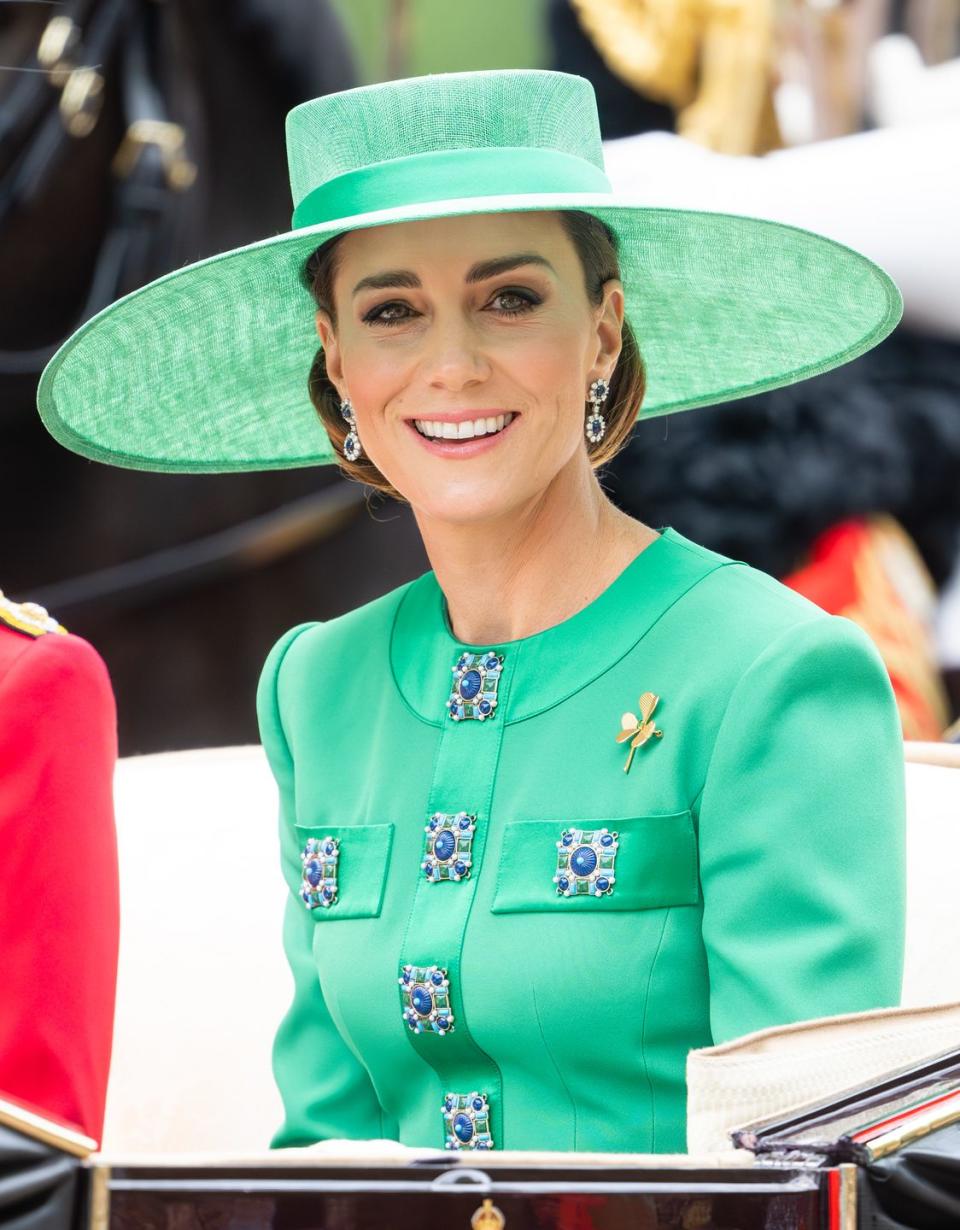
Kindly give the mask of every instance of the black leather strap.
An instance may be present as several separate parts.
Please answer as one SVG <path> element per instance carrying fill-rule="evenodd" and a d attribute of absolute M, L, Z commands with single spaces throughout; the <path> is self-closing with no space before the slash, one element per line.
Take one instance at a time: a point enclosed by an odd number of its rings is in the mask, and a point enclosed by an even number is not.
<path fill-rule="evenodd" d="M 66 338 L 83 323 L 122 294 L 162 271 L 161 252 L 168 218 L 178 195 L 168 184 L 165 164 L 157 146 L 145 143 L 127 177 L 114 178 L 112 219 L 101 244 L 85 302 L 69 331 L 56 342 L 28 350 L 0 350 L 0 374 L 37 374 Z M 89 23 L 73 60 L 85 64 L 106 66 L 119 40 L 123 40 L 120 62 L 122 98 L 125 131 L 137 120 L 169 121 L 169 112 L 161 89 L 153 74 L 153 50 L 160 10 L 148 0 L 105 0 L 89 13 Z M 42 75 L 27 74 L 38 78 L 47 90 L 49 105 L 30 141 L 0 185 L 0 225 L 10 209 L 29 209 L 30 203 L 55 174 L 68 142 L 78 139 L 68 134 L 60 117 L 57 94 Z M 72 6 L 76 10 L 92 8 L 88 0 Z"/>

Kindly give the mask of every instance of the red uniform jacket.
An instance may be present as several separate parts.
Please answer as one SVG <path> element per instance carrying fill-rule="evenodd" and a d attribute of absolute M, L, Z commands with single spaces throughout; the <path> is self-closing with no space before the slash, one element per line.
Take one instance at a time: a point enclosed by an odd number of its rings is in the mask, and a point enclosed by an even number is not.
<path fill-rule="evenodd" d="M 105 664 L 88 642 L 60 631 L 28 632 L 31 620 L 18 621 L 15 607 L 0 596 L 0 1092 L 70 1122 L 98 1141 L 101 1137 L 112 1038 L 119 926 L 117 850 L 112 797 L 112 776 L 117 753 L 115 703 Z"/>

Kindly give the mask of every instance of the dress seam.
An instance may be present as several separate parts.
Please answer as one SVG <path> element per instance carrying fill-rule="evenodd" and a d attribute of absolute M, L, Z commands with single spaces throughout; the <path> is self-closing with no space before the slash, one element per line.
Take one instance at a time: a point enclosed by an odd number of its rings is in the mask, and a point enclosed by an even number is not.
<path fill-rule="evenodd" d="M 414 582 L 406 587 L 394 609 L 387 641 L 387 662 L 388 670 L 396 692 L 400 699 L 401 703 L 408 712 L 420 722 L 433 728 L 442 729 L 444 720 L 433 720 L 422 715 L 408 700 L 398 678 L 394 665 L 393 648 L 397 624 L 402 607 L 412 590 Z"/>
<path fill-rule="evenodd" d="M 672 907 L 667 907 L 656 949 L 650 968 L 645 989 L 643 1013 L 641 1028 L 641 1048 L 644 1078 L 648 1088 L 650 1109 L 649 1124 L 650 1152 L 656 1152 L 656 1127 L 655 1094 L 649 1071 L 646 1037 L 646 1028 L 652 981 L 661 950 Z"/>
<path fill-rule="evenodd" d="M 573 1152 L 578 1150 L 578 1127 L 576 1103 L 573 1098 L 561 1067 L 557 1062 L 544 1032 L 536 995 L 535 981 L 531 981 L 531 996 L 540 1036 L 547 1054 L 567 1097 L 570 1107 L 573 1123 Z"/>

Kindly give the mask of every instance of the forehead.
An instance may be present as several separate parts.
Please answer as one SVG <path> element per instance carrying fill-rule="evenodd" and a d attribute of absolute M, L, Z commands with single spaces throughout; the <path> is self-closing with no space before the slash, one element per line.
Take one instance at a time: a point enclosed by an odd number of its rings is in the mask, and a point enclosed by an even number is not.
<path fill-rule="evenodd" d="M 556 211 L 527 211 L 447 217 L 404 222 L 358 230 L 345 235 L 340 246 L 339 269 L 362 274 L 382 269 L 404 268 L 422 272 L 433 268 L 446 273 L 468 268 L 479 261 L 517 252 L 534 252 L 548 258 L 560 274 L 576 266 L 576 252 Z"/>

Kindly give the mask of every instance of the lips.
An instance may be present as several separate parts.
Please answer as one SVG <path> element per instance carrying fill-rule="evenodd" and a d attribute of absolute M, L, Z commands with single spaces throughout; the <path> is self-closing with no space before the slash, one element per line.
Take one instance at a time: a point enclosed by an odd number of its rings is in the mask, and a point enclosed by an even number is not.
<path fill-rule="evenodd" d="M 504 412 L 500 414 L 471 416 L 461 415 L 458 420 L 405 420 L 412 435 L 426 451 L 439 458 L 466 460 L 497 447 L 508 434 L 516 430 L 520 415 L 514 412 Z M 457 437 L 449 436 L 427 435 L 420 427 L 427 423 L 435 429 L 457 431 Z M 473 430 L 476 423 L 482 419 L 483 433 L 460 436 L 461 423 L 468 424 L 468 430 Z M 493 431 L 487 431 L 487 419 L 493 419 Z M 502 419 L 503 426 L 497 426 Z"/>
<path fill-rule="evenodd" d="M 503 430 L 515 416 L 511 411 L 500 414 L 461 419 L 460 421 L 421 419 L 412 420 L 419 434 L 430 439 L 441 439 L 454 441 L 477 438 L 497 434 Z"/>

